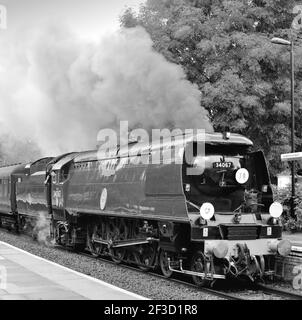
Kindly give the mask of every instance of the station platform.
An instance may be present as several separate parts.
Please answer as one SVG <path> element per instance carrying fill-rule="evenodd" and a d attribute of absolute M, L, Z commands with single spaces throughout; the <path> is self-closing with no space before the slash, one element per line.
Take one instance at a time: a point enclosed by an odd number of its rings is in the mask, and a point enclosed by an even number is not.
<path fill-rule="evenodd" d="M 119 288 L 97 279 L 75 271 L 34 255 L 8 244 L 0 241 L 0 300 L 138 300 L 142 300 L 146 298 Z"/>

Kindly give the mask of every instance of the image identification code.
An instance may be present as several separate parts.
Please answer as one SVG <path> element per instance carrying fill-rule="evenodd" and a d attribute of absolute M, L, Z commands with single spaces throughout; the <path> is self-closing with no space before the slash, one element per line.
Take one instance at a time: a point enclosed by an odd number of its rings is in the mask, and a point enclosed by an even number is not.
<path fill-rule="evenodd" d="M 113 305 L 105 307 L 104 314 L 107 315 L 127 315 L 132 317 L 130 318 L 134 318 L 137 316 L 145 314 L 146 315 L 198 315 L 198 309 L 197 305 L 185 304 L 173 305 L 175 304 L 149 304 L 143 307 L 135 306 L 123 306 L 111 304 Z"/>

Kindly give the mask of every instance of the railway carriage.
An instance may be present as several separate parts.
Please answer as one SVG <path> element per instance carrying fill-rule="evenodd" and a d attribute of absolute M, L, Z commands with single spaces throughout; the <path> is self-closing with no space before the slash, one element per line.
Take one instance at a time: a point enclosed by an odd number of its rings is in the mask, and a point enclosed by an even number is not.
<path fill-rule="evenodd" d="M 80 249 L 87 249 L 94 255 L 109 255 L 117 263 L 127 261 L 135 264 L 146 271 L 158 267 L 167 278 L 174 272 L 191 275 L 196 284 L 203 285 L 216 279 L 224 279 L 229 276 L 245 276 L 255 279 L 274 274 L 274 259 L 277 254 L 286 255 L 290 252 L 290 242 L 281 239 L 281 227 L 278 219 L 281 214 L 280 205 L 274 202 L 267 166 L 262 152 L 252 152 L 252 141 L 240 135 L 221 133 L 205 133 L 204 141 L 200 141 L 196 135 L 190 135 L 168 138 L 159 143 L 135 143 L 119 148 L 110 150 L 106 155 L 100 154 L 97 150 L 71 153 L 54 158 L 44 158 L 26 168 L 23 179 L 15 179 L 16 199 L 15 214 L 23 217 L 44 214 L 49 217 L 51 237 L 59 244 Z"/>
<path fill-rule="evenodd" d="M 25 165 L 17 164 L 1 167 L 0 168 L 0 226 L 4 226 L 10 229 L 15 229 L 17 225 L 17 206 L 15 194 L 16 194 L 16 184 L 19 174 L 23 172 Z"/>

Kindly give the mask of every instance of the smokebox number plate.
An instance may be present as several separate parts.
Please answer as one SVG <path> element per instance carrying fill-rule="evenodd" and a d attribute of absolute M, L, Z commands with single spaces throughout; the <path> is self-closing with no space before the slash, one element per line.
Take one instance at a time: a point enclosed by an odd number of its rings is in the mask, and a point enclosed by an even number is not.
<path fill-rule="evenodd" d="M 231 168 L 233 165 L 233 163 L 231 162 L 214 162 L 213 164 L 213 168 Z"/>

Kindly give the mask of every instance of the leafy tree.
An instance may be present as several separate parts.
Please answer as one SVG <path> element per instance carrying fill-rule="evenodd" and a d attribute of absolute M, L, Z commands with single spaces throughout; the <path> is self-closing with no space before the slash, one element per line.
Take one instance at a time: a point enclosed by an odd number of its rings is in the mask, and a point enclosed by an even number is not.
<path fill-rule="evenodd" d="M 137 13 L 128 8 L 120 18 L 121 26 L 127 27 L 143 26 L 150 34 L 154 42 L 154 48 L 172 62 L 182 65 L 190 81 L 198 85 L 202 95 L 201 103 L 208 110 L 215 130 L 221 130 L 228 125 L 232 131 L 244 134 L 254 141 L 256 148 L 263 149 L 269 161 L 272 175 L 276 174 L 285 165 L 280 162 L 280 153 L 290 152 L 290 64 L 289 47 L 273 44 L 269 41 L 274 35 L 291 40 L 291 26 L 294 16 L 291 12 L 295 4 L 294 0 L 147 0 Z M 295 68 L 296 84 L 295 88 L 296 134 L 296 151 L 302 150 L 302 124 L 297 119 L 301 119 L 302 111 L 300 102 L 302 95 L 302 49 L 299 42 L 299 34 L 293 33 L 295 41 Z"/>

